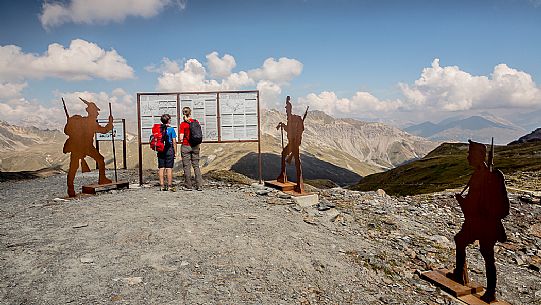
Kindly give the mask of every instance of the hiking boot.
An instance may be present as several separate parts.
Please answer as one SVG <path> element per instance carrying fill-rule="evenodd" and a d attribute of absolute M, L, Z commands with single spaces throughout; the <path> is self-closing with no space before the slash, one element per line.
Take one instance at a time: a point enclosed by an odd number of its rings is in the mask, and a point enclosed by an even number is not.
<path fill-rule="evenodd" d="M 176 192 L 176 187 L 172 186 L 169 186 L 169 191 L 174 192 Z"/>

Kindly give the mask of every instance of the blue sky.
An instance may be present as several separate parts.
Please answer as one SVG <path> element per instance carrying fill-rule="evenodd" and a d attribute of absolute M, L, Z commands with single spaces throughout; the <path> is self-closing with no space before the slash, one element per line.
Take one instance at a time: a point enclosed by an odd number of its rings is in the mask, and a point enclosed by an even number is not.
<path fill-rule="evenodd" d="M 314 1 L 310 0 L 268 1 L 123 0 L 106 8 L 97 1 L 88 1 L 82 8 L 80 0 L 49 2 L 64 10 L 62 14 L 37 1 L 2 1 L 0 5 L 0 47 L 17 46 L 21 51 L 13 56 L 33 54 L 35 58 L 46 57 L 49 45 L 57 43 L 67 50 L 73 40 L 82 40 L 105 52 L 116 51 L 115 67 L 128 69 L 122 75 L 102 73 L 71 63 L 68 67 L 50 67 L 59 61 L 45 63 L 39 60 L 27 67 L 22 63 L 21 72 L 0 61 L 0 86 L 21 84 L 13 93 L 0 94 L 0 120 L 20 121 L 22 109 L 39 105 L 48 116 L 56 113 L 46 111 L 57 106 L 58 96 L 83 93 L 99 99 L 116 101 L 126 116 L 133 115 L 135 92 L 196 89 L 262 89 L 266 107 L 279 107 L 286 95 L 291 95 L 298 105 L 308 105 L 337 116 L 421 120 L 444 117 L 467 111 L 488 111 L 504 115 L 541 109 L 541 58 L 541 0 L 457 1 Z M 225 53 L 234 57 L 234 65 L 220 76 L 213 76 L 206 55 L 217 52 L 217 64 L 226 65 Z M 185 65 L 192 58 L 206 71 L 196 75 L 186 70 Z M 248 80 L 223 82 L 231 73 L 247 72 Z M 96 62 L 96 68 L 105 71 L 112 68 Z M 263 63 L 269 58 L 274 59 L 267 68 Z M 173 65 L 162 65 L 163 58 Z"/>

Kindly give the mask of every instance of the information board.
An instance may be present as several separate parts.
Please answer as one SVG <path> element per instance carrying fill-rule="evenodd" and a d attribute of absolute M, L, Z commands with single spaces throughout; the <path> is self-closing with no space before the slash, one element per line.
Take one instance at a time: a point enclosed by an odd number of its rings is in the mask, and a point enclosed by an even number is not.
<path fill-rule="evenodd" d="M 139 103 L 141 128 L 140 133 L 142 143 L 148 143 L 152 132 L 152 128 L 154 124 L 161 124 L 161 115 L 168 113 L 171 117 L 171 127 L 173 127 L 178 135 L 178 119 L 177 115 L 178 111 L 178 103 L 176 93 L 171 95 L 141 95 Z"/>
<path fill-rule="evenodd" d="M 197 119 L 202 127 L 203 137 L 203 142 L 257 141 L 259 134 L 258 91 L 239 91 L 237 92 L 213 92 L 191 93 L 178 93 L 178 100 L 177 94 L 143 93 L 139 94 L 140 129 L 140 139 L 142 144 L 147 144 L 150 138 L 152 126 L 161 123 L 160 119 L 162 114 L 167 113 L 172 116 L 171 125 L 178 135 L 179 121 L 176 114 L 180 114 L 180 123 L 182 119 L 181 108 L 186 107 L 192 108 L 192 118 Z"/>
<path fill-rule="evenodd" d="M 124 128 L 124 124 L 122 120 L 113 120 L 113 130 L 109 132 L 104 134 L 100 133 L 96 133 L 96 141 L 111 141 L 112 139 L 112 133 L 114 133 L 114 139 L 120 141 L 124 141 L 124 133 L 125 135 Z M 99 125 L 104 126 L 108 123 L 108 119 L 98 119 L 97 121 Z"/>
<path fill-rule="evenodd" d="M 223 141 L 258 140 L 258 109 L 257 92 L 246 92 L 242 93 L 219 93 L 220 117 L 221 140 Z"/>
<path fill-rule="evenodd" d="M 259 91 L 223 91 L 219 92 L 181 92 L 159 93 L 137 93 L 137 105 L 139 133 L 139 175 L 140 185 L 143 185 L 143 153 L 142 146 L 149 143 L 153 125 L 161 123 L 160 118 L 165 112 L 172 116 L 171 125 L 179 136 L 178 128 L 182 118 L 182 107 L 189 107 L 192 111 L 192 118 L 198 120 L 202 128 L 203 136 L 203 143 L 252 142 L 258 142 L 258 164 L 260 181 L 262 181 L 261 148 L 259 118 Z"/>
<path fill-rule="evenodd" d="M 198 120 L 202 128 L 203 137 L 203 141 L 218 141 L 218 127 L 217 120 L 218 122 L 217 105 L 217 93 L 203 93 L 199 94 L 180 94 L 180 108 L 189 107 L 192 109 L 192 117 Z"/>

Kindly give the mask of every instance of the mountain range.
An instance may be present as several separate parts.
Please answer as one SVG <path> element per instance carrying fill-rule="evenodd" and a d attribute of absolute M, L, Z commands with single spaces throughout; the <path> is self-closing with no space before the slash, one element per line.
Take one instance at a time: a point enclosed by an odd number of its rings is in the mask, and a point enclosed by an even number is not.
<path fill-rule="evenodd" d="M 480 142 L 489 143 L 493 137 L 496 144 L 505 144 L 518 138 L 527 132 L 525 129 L 505 119 L 486 113 L 472 116 L 457 116 L 448 118 L 438 123 L 434 123 L 429 121 L 407 127 L 404 130 L 409 133 L 420 136 L 436 141 L 465 142 L 469 139 Z"/>
<path fill-rule="evenodd" d="M 310 111 L 306 119 L 301 151 L 310 161 L 310 166 L 321 167 L 321 172 L 325 172 L 324 167 L 328 167 L 326 171 L 336 173 L 337 169 L 344 170 L 344 175 L 349 177 L 362 176 L 392 168 L 400 164 L 422 157 L 439 144 L 417 136 L 411 135 L 394 127 L 380 123 L 369 123 L 351 119 L 336 119 L 320 111 Z M 0 171 L 27 171 L 55 167 L 68 168 L 69 155 L 62 154 L 62 147 L 66 137 L 60 130 L 43 130 L 33 127 L 20 127 L 1 122 L 0 127 Z M 234 166 L 242 168 L 252 168 L 252 176 L 258 172 L 254 158 L 245 158 L 248 154 L 257 152 L 257 143 L 223 143 L 221 144 L 202 144 L 201 163 L 203 171 L 218 169 L 229 169 Z M 286 114 L 275 110 L 263 110 L 261 117 L 261 145 L 262 153 L 279 156 L 281 149 L 281 133 L 275 128 L 280 121 L 286 121 Z M 128 135 L 127 146 L 127 168 L 138 167 L 137 135 Z M 152 169 L 156 167 L 155 153 L 144 144 L 143 151 L 143 168 Z M 108 167 L 112 167 L 111 143 L 101 143 L 100 149 L 105 157 Z M 117 143 L 117 164 L 121 167 L 122 153 Z M 181 169 L 180 159 L 176 160 L 175 169 Z M 315 170 L 313 176 L 306 179 L 319 179 Z M 93 168 L 94 163 L 91 159 L 87 159 L 88 164 Z M 275 168 L 263 165 L 264 171 L 268 168 Z M 279 173 L 270 173 L 270 177 Z"/>

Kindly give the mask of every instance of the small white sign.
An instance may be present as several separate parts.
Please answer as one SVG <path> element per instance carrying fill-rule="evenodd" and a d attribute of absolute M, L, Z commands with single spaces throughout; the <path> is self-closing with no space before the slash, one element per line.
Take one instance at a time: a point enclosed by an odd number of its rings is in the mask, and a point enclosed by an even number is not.
<path fill-rule="evenodd" d="M 99 141 L 111 141 L 112 139 L 112 133 L 114 133 L 114 139 L 119 141 L 123 141 L 124 139 L 124 127 L 122 121 L 113 121 L 113 130 L 109 132 L 104 134 L 100 133 L 96 133 L 96 140 Z M 108 122 L 108 120 L 98 120 L 98 124 L 102 125 L 100 126 L 105 126 Z"/>

